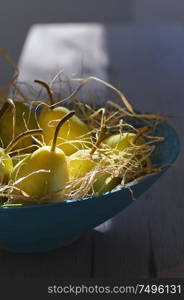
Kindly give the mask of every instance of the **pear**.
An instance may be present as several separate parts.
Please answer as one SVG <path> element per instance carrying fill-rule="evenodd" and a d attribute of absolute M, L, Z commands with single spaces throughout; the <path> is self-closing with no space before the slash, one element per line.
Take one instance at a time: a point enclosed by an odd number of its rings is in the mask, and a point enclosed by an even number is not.
<path fill-rule="evenodd" d="M 108 147 L 112 148 L 112 151 L 122 151 L 123 153 L 124 158 L 130 159 L 133 163 L 133 160 L 142 158 L 141 157 L 141 154 L 138 154 L 137 151 L 140 148 L 138 147 L 145 144 L 145 140 L 142 138 L 141 134 L 145 131 L 147 130 L 146 126 L 145 128 L 142 128 L 139 133 L 135 134 L 136 133 L 125 132 L 121 134 L 115 134 L 110 136 L 103 140 L 103 146 L 108 145 Z"/>
<path fill-rule="evenodd" d="M 85 146 L 86 143 L 90 141 L 88 134 L 89 130 L 88 126 L 81 120 L 77 116 L 73 116 L 70 120 L 63 125 L 59 134 L 58 138 L 57 147 L 63 150 L 66 155 L 70 155 L 75 152 L 79 149 Z M 39 126 L 43 129 L 44 133 L 44 140 L 47 145 L 52 144 L 53 133 L 56 127 L 58 118 L 59 120 L 68 113 L 71 112 L 67 108 L 63 107 L 57 107 L 53 109 L 47 108 L 43 108 L 40 114 L 39 119 Z M 55 120 L 56 122 L 51 122 Z"/>
<path fill-rule="evenodd" d="M 96 179 L 95 183 L 94 181 L 93 188 L 95 194 L 100 194 L 104 193 L 109 192 L 115 188 L 115 187 L 121 183 L 121 179 L 118 177 L 110 178 L 110 174 L 105 174 Z"/>
<path fill-rule="evenodd" d="M 50 146 L 43 146 L 18 163 L 14 169 L 12 176 L 13 181 L 17 181 L 21 178 L 25 178 L 18 183 L 14 185 L 31 196 L 41 197 L 58 191 L 62 189 L 68 180 L 68 175 L 66 158 L 64 153 L 61 149 L 57 148 L 52 152 Z M 57 194 L 57 199 L 62 199 L 63 197 L 62 191 Z M 52 196 L 56 199 L 56 195 Z"/>
<path fill-rule="evenodd" d="M 23 132 L 24 132 L 29 129 L 34 129 L 38 128 L 33 110 L 31 110 L 29 106 L 23 103 L 16 101 L 12 101 L 12 104 L 8 103 L 5 103 L 0 114 L 1 115 L 0 120 L 0 137 L 2 145 L 3 148 L 7 146 L 11 141 L 13 138 L 13 127 L 14 127 L 13 123 L 14 109 L 16 110 L 15 113 L 15 121 L 14 136 L 16 136 Z M 32 138 L 30 136 L 29 138 L 22 140 L 16 145 L 15 149 L 18 149 L 25 148 L 33 144 Z M 27 128 L 25 124 L 25 122 L 27 124 Z"/>
<path fill-rule="evenodd" d="M 100 137 L 93 149 L 94 150 L 82 149 L 84 150 L 79 150 L 68 157 L 68 164 L 69 176 L 70 180 L 80 178 L 84 176 L 94 168 L 98 165 L 98 160 L 100 159 L 98 155 L 94 153 L 102 144 L 103 146 L 108 145 L 108 147 L 121 151 L 123 151 L 127 148 L 129 148 L 136 145 L 140 145 L 144 143 L 143 138 L 138 136 L 137 134 L 131 133 L 126 132 L 121 135 L 119 134 L 113 135 L 106 138 Z M 103 172 L 105 173 L 99 176 L 93 184 L 93 189 L 92 187 L 91 193 L 100 194 L 108 192 L 112 190 L 121 183 L 121 178 L 117 177 L 111 178 L 111 174 Z M 132 153 L 133 150 L 128 150 L 128 153 Z M 126 157 L 129 154 L 125 154 Z M 108 159 L 107 164 L 108 166 Z"/>
<path fill-rule="evenodd" d="M 86 144 L 90 142 L 90 128 L 77 116 L 75 115 L 63 125 L 59 133 L 57 141 L 57 147 L 63 150 L 66 155 L 70 155 L 80 149 L 85 148 Z M 47 145 L 50 145 L 52 142 L 54 132 L 57 125 L 58 121 L 71 111 L 65 107 L 61 106 L 55 107 L 53 108 L 52 106 L 54 102 L 51 90 L 46 83 L 38 80 L 34 81 L 43 85 L 47 89 L 50 99 L 51 107 L 44 107 L 41 111 L 38 119 L 40 127 L 44 130 L 44 140 Z"/>
<path fill-rule="evenodd" d="M 144 144 L 145 140 L 140 136 L 143 132 L 147 130 L 147 128 L 142 128 L 139 133 L 135 134 L 136 133 L 125 132 L 121 134 L 115 134 L 108 137 L 103 140 L 103 146 L 106 147 L 106 145 L 114 150 L 122 151 L 124 156 L 124 158 L 131 159 L 132 161 L 136 158 L 137 159 L 141 158 L 141 155 L 137 154 L 135 149 L 131 149 L 131 147 L 140 146 Z M 97 194 L 100 192 L 101 193 L 107 192 L 113 189 L 119 184 L 121 183 L 121 178 L 117 177 L 112 178 L 109 182 L 108 179 L 109 177 L 110 179 L 110 175 L 104 174 L 103 176 L 98 179 L 97 180 L 94 184 L 94 189 Z"/>
<path fill-rule="evenodd" d="M 104 146 L 107 145 L 111 148 L 120 151 L 126 151 L 127 148 L 129 148 L 136 145 L 140 145 L 144 144 L 144 142 L 143 138 L 138 136 L 138 134 L 131 133 L 127 132 L 125 132 L 121 134 L 115 134 L 103 139 L 103 142 Z M 118 177 L 110 178 L 110 174 L 105 174 L 103 175 L 97 179 L 93 185 L 94 192 L 97 194 L 105 193 L 110 191 L 116 187 L 117 185 L 121 183 L 121 178 Z M 133 154 L 134 149 L 130 150 L 127 150 L 127 153 L 124 154 L 124 157 L 129 157 L 129 154 Z"/>
<path fill-rule="evenodd" d="M 102 127 L 98 138 L 95 144 L 92 149 L 87 149 L 79 150 L 71 155 L 67 158 L 68 164 L 69 176 L 70 180 L 71 180 L 84 177 L 85 175 L 91 171 L 97 166 L 100 159 L 102 159 L 102 158 L 97 151 L 105 137 L 106 127 Z M 113 189 L 120 183 L 121 179 L 119 178 L 110 178 L 110 174 L 109 173 L 105 173 L 101 175 L 100 175 L 93 184 L 93 186 L 89 193 L 101 194 L 112 190 Z M 109 164 L 108 159 L 106 162 L 107 166 Z"/>
<path fill-rule="evenodd" d="M 70 179 L 74 179 L 83 177 L 94 168 L 96 164 L 94 158 L 93 160 L 91 153 L 90 155 L 90 150 L 86 149 L 81 149 L 71 155 L 67 158 L 68 165 L 69 177 Z"/>
<path fill-rule="evenodd" d="M 91 154 L 91 150 L 85 149 L 83 150 L 79 150 L 67 158 L 68 164 L 68 168 L 69 176 L 70 180 L 71 180 L 84 177 L 87 173 L 91 172 L 97 165 L 99 160 L 99 156 L 95 153 Z M 99 194 L 108 192 L 115 188 L 120 182 L 122 180 L 119 178 L 112 178 L 109 182 L 108 179 L 110 178 L 110 174 L 104 174 L 98 177 L 93 185 L 93 189 L 89 192 L 92 193 Z"/>
<path fill-rule="evenodd" d="M 13 140 L 11 142 L 5 149 L 1 148 L 0 149 L 0 184 L 6 184 L 8 183 L 10 178 L 13 171 L 13 162 L 11 158 L 8 153 L 21 141 L 25 139 L 27 137 L 29 137 L 33 135 L 38 135 L 42 134 L 42 130 L 40 129 L 36 129 L 38 130 L 33 130 L 22 133 L 19 135 Z"/>
<path fill-rule="evenodd" d="M 55 130 L 52 145 L 50 146 L 42 146 L 17 164 L 14 169 L 12 175 L 12 179 L 14 182 L 14 186 L 20 189 L 29 195 L 29 196 L 42 197 L 52 194 L 53 199 L 52 201 L 64 200 L 64 194 L 63 189 L 69 178 L 68 173 L 67 162 L 65 153 L 60 149 L 56 147 L 58 134 L 61 126 L 71 117 L 75 114 L 73 111 L 63 117 L 58 124 Z M 49 202 L 51 200 L 49 197 Z"/>
<path fill-rule="evenodd" d="M 109 146 L 110 148 L 115 149 L 120 151 L 124 151 L 127 147 L 128 148 L 138 145 L 141 145 L 145 143 L 144 139 L 142 137 L 138 137 L 138 135 L 134 133 L 126 132 L 125 132 L 121 134 L 115 134 L 110 136 L 103 140 L 103 144 L 105 144 Z M 130 151 L 131 153 L 131 150 Z"/>

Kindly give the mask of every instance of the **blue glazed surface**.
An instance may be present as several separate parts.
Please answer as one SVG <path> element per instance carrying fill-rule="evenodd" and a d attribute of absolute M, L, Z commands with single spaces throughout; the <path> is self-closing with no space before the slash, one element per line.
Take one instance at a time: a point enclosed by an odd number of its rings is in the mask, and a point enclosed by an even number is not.
<path fill-rule="evenodd" d="M 4 248 L 16 252 L 26 253 L 39 252 L 45 252 L 59 247 L 74 239 L 107 220 L 130 205 L 134 201 L 128 188 L 123 188 L 119 190 L 94 197 L 51 204 L 33 205 L 21 207 L 0 207 L 0 248 Z M 165 136 L 164 142 L 159 142 L 152 156 L 152 161 L 155 167 L 160 167 L 164 169 L 158 174 L 150 176 L 136 183 L 131 186 L 135 197 L 137 198 L 147 190 L 167 169 L 169 164 L 172 164 L 176 159 L 179 153 L 180 146 L 178 137 L 174 129 L 166 123 L 161 123 L 156 129 L 153 135 Z"/>

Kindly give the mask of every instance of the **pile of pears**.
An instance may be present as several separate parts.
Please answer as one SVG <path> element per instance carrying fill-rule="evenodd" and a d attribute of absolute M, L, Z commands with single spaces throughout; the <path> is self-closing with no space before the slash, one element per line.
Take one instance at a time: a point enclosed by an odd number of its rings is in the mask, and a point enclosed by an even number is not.
<path fill-rule="evenodd" d="M 47 89 L 51 105 L 43 105 L 38 115 L 33 107 L 25 103 L 13 100 L 6 102 L 1 109 L 0 114 L 0 139 L 1 143 L 0 152 L 0 184 L 3 186 L 12 186 L 12 193 L 20 194 L 24 193 L 27 197 L 28 201 L 24 201 L 23 204 L 41 203 L 38 201 L 52 202 L 64 200 L 66 196 L 65 191 L 65 186 L 72 181 L 85 176 L 91 172 L 98 164 L 99 160 L 98 151 L 102 146 L 98 145 L 94 152 L 94 144 L 90 141 L 94 140 L 93 129 L 76 115 L 74 111 L 69 110 L 67 107 L 54 105 L 52 93 L 47 84 L 41 81 L 36 81 Z M 117 150 L 122 152 L 127 148 L 131 148 L 135 141 L 137 146 L 146 143 L 142 137 L 136 139 L 136 133 L 125 132 L 123 133 L 115 133 L 104 138 L 102 142 L 103 147 L 106 146 L 113 151 Z M 110 174 L 104 173 L 94 182 L 91 191 L 94 194 L 99 194 L 111 191 L 121 182 L 121 178 L 115 177 L 109 181 Z M 15 203 L 11 194 L 4 204 L 9 203 Z M 23 201 L 16 198 L 16 203 Z"/>

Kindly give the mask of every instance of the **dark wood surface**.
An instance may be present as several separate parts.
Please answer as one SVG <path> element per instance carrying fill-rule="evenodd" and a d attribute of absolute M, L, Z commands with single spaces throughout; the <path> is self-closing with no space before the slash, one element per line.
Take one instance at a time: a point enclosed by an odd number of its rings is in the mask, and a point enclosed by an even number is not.
<path fill-rule="evenodd" d="M 130 26 L 107 26 L 106 30 L 107 52 L 109 59 L 108 71 L 109 79 L 121 87 L 133 105 L 137 108 L 152 112 L 159 112 L 166 115 L 170 115 L 169 121 L 177 131 L 181 141 L 181 153 L 175 165 L 168 170 L 149 190 L 125 210 L 68 246 L 46 254 L 16 254 L 0 251 L 0 276 L 6 280 L 13 279 L 17 282 L 24 278 L 56 279 L 67 278 L 127 278 L 136 277 L 140 278 L 159 277 L 184 277 L 184 205 L 183 186 L 184 164 L 183 156 L 184 120 L 184 28 L 180 26 L 142 26 L 138 27 Z"/>

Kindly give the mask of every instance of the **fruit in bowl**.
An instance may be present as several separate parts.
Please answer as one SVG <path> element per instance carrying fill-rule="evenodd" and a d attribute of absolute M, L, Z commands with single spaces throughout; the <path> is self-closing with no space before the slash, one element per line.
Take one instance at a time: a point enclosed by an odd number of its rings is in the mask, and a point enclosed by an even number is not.
<path fill-rule="evenodd" d="M 34 112 L 27 103 L 23 103 L 9 99 L 9 103 L 8 100 L 4 105 L 1 110 L 0 125 L 0 134 L 2 147 L 6 147 L 10 143 L 13 138 L 25 131 L 38 128 L 37 125 Z M 15 147 L 15 149 L 23 149 L 28 147 L 32 145 L 32 140 L 31 135 L 29 138 L 21 140 Z"/>
<path fill-rule="evenodd" d="M 74 115 L 68 120 L 69 121 L 64 123 L 58 135 L 57 143 L 57 147 L 61 149 L 68 155 L 69 155 L 75 152 L 79 149 L 86 145 L 85 144 L 90 142 L 90 134 L 89 136 L 90 129 L 86 123 L 81 120 L 78 116 Z M 46 144 L 51 144 L 52 140 L 55 129 L 59 120 L 69 113 L 71 111 L 67 107 L 61 106 L 54 107 L 54 100 L 51 91 L 49 87 L 44 81 L 36 80 L 36 82 L 44 86 L 48 92 L 51 106 L 50 107 L 46 106 L 41 110 L 38 121 L 40 126 L 43 130 L 43 134 L 44 140 Z"/>
<path fill-rule="evenodd" d="M 62 189 L 68 180 L 68 171 L 66 157 L 64 152 L 60 149 L 56 147 L 57 140 L 59 131 L 62 126 L 67 120 L 73 116 L 74 112 L 70 112 L 62 118 L 58 124 L 56 128 L 51 146 L 43 146 L 38 149 L 32 153 L 28 155 L 15 166 L 12 173 L 11 178 L 14 183 L 14 186 L 25 192 L 29 195 L 33 197 L 41 197 L 52 194 L 55 202 L 58 198 L 61 202 L 64 196 Z"/>
<path fill-rule="evenodd" d="M 43 252 L 55 249 L 67 243 L 107 220 L 133 203 L 132 197 L 129 188 L 131 188 L 136 199 L 142 194 L 157 180 L 176 159 L 179 151 L 179 141 L 176 133 L 173 128 L 166 123 L 161 123 L 157 129 L 157 134 L 165 136 L 165 140 L 157 145 L 157 150 L 156 154 L 152 156 L 152 162 L 154 166 L 161 169 L 161 171 L 145 177 L 126 186 L 110 192 L 96 196 L 92 196 L 71 201 L 67 200 L 60 202 L 54 203 L 20 206 L 6 206 L 0 207 L 0 245 L 4 248 L 13 251 L 26 253 L 39 252 Z"/>

